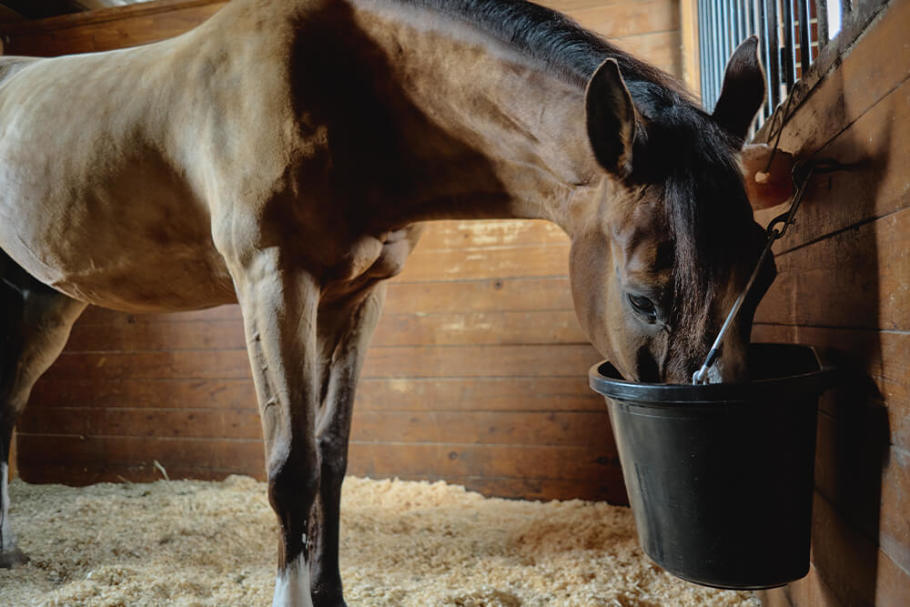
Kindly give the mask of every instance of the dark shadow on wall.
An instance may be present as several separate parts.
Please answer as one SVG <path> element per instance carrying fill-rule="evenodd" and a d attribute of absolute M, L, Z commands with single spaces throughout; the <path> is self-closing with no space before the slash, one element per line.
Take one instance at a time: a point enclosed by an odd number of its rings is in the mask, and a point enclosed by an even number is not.
<path fill-rule="evenodd" d="M 900 158 L 891 158 L 891 127 L 898 95 L 888 96 L 867 111 L 862 118 L 850 123 L 844 102 L 832 108 L 828 119 L 847 126 L 820 150 L 803 150 L 803 156 L 832 159 L 851 166 L 844 171 L 814 176 L 799 216 L 798 242 L 777 256 L 786 295 L 777 299 L 774 319 L 765 314 L 763 331 L 792 341 L 826 347 L 826 355 L 840 367 L 840 383 L 822 398 L 818 425 L 812 541 L 812 560 L 819 578 L 813 588 L 819 593 L 810 604 L 858 607 L 875 605 L 883 470 L 887 465 L 890 437 L 886 404 L 872 376 L 880 373 L 883 354 L 880 329 L 887 320 L 882 318 L 881 277 L 877 214 L 881 185 L 888 172 L 899 170 Z M 793 603 L 802 606 L 805 599 L 798 588 L 792 587 L 786 592 Z M 843 75 L 837 70 L 827 77 L 836 80 Z"/>
<path fill-rule="evenodd" d="M 878 230 L 880 226 L 875 220 L 882 184 L 889 171 L 899 170 L 897 159 L 890 156 L 894 110 L 895 94 L 874 106 L 816 154 L 853 166 L 847 170 L 821 177 L 815 189 L 820 213 L 831 213 L 838 229 L 824 240 L 806 248 L 834 254 L 826 261 L 819 259 L 825 269 L 802 299 L 813 299 L 811 324 L 832 329 L 809 330 L 823 337 L 824 344 L 837 350 L 836 361 L 842 370 L 841 383 L 822 400 L 819 418 L 815 510 L 813 521 L 813 561 L 822 580 L 844 606 L 875 605 L 883 470 L 887 465 L 890 437 L 886 404 L 871 375 L 882 366 L 883 353 L 880 330 L 886 320 L 881 317 L 883 307 Z M 806 220 L 824 221 L 824 216 Z M 843 77 L 838 70 L 832 77 Z"/>

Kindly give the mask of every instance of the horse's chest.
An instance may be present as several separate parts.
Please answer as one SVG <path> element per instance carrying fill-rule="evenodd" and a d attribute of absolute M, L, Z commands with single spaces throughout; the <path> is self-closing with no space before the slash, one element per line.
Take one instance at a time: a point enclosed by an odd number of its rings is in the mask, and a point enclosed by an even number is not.
<path fill-rule="evenodd" d="M 343 297 L 378 282 L 395 276 L 403 270 L 406 260 L 418 240 L 420 229 L 415 225 L 383 234 L 377 237 L 366 236 L 354 243 L 345 257 L 332 271 L 332 278 L 326 290 L 327 298 Z"/>

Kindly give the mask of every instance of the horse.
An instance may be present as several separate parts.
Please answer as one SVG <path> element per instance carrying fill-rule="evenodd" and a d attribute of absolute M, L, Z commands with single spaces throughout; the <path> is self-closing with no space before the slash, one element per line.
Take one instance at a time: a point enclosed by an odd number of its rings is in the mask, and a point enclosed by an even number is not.
<path fill-rule="evenodd" d="M 0 60 L 0 314 L 0 452 L 2 456 L 0 563 L 7 567 L 23 561 L 8 518 L 7 463 L 13 427 L 34 383 L 63 349 L 71 326 L 88 303 L 133 313 L 188 310 L 239 302 L 261 416 L 270 503 L 280 524 L 274 606 L 345 606 L 338 564 L 339 506 L 356 381 L 384 297 L 383 281 L 397 274 L 419 238 L 421 221 L 451 218 L 541 218 L 557 223 L 571 238 L 570 281 L 577 316 L 593 345 L 632 382 L 687 382 L 704 357 L 727 309 L 745 284 L 765 240 L 747 199 L 739 153 L 766 91 L 754 37 L 732 54 L 717 107 L 709 115 L 668 75 L 619 50 L 554 11 L 520 0 L 234 0 L 201 26 L 170 40 L 131 49 L 45 59 L 6 57 Z M 740 381 L 746 377 L 745 352 L 758 291 L 725 341 L 711 381 Z M 775 273 L 771 262 L 763 271 L 765 285 Z"/>

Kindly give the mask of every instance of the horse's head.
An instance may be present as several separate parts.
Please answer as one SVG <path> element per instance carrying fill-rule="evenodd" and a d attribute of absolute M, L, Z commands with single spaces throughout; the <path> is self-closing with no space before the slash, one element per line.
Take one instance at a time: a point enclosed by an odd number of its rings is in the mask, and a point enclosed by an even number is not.
<path fill-rule="evenodd" d="M 572 292 L 580 322 L 599 351 L 610 359 L 627 379 L 651 382 L 687 383 L 701 365 L 735 299 L 743 289 L 765 243 L 765 231 L 754 221 L 741 172 L 740 152 L 749 127 L 765 96 L 764 76 L 757 56 L 757 42 L 753 37 L 738 47 L 727 67 L 721 96 L 712 115 L 701 112 L 670 89 L 648 81 L 623 80 L 616 62 L 610 59 L 600 66 L 588 84 L 586 102 L 588 135 L 597 163 L 609 174 L 603 181 L 596 213 L 591 213 L 573 236 L 571 263 Z M 745 374 L 745 358 L 755 306 L 774 276 L 773 262 L 769 261 L 723 344 L 722 356 L 709 375 L 710 382 L 741 380 Z"/>

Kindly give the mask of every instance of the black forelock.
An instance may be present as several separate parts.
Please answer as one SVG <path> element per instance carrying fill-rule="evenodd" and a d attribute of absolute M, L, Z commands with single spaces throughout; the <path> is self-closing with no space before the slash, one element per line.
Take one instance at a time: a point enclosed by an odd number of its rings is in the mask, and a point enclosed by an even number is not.
<path fill-rule="evenodd" d="M 754 223 L 751 208 L 747 200 L 737 159 L 740 142 L 723 131 L 711 118 L 699 111 L 670 110 L 646 126 L 648 140 L 642 161 L 644 170 L 657 173 L 650 177 L 657 183 L 663 181 L 664 207 L 668 224 L 675 246 L 675 299 L 682 314 L 691 315 L 694 307 L 704 306 L 711 298 L 713 285 L 722 282 L 735 262 L 747 255 L 752 243 L 745 235 L 751 236 L 750 227 Z"/>

